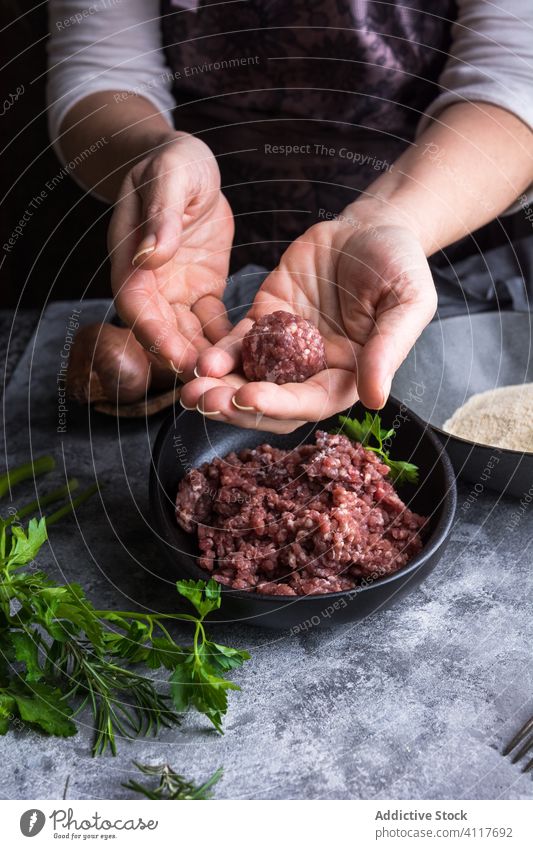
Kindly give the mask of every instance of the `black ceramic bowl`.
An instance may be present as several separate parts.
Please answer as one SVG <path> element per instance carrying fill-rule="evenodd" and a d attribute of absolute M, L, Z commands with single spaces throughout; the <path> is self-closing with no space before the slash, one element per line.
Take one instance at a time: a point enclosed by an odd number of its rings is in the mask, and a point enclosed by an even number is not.
<path fill-rule="evenodd" d="M 420 467 L 420 483 L 416 486 L 404 485 L 400 493 L 403 499 L 413 510 L 430 517 L 424 548 L 403 570 L 355 591 L 296 597 L 270 596 L 223 588 L 221 618 L 226 621 L 238 621 L 260 626 L 298 630 L 360 619 L 395 600 L 418 584 L 440 559 L 452 524 L 456 505 L 456 485 L 452 466 L 439 440 L 417 416 L 401 412 L 399 404 L 391 399 L 381 414 L 385 426 L 397 428 L 391 453 L 393 457 L 410 460 Z M 311 423 L 288 435 L 278 435 L 239 428 L 209 420 L 196 413 L 176 408 L 165 418 L 153 448 L 150 481 L 150 499 L 154 529 L 160 541 L 166 564 L 166 575 L 176 580 L 185 577 L 197 579 L 209 577 L 196 564 L 197 547 L 194 535 L 187 534 L 175 522 L 174 503 L 179 481 L 190 468 L 233 451 L 267 442 L 281 448 L 292 448 L 303 442 L 312 442 L 315 429 L 331 429 L 337 422 L 336 416 L 319 424 Z M 361 416 L 363 409 L 357 404 L 348 414 Z"/>
<path fill-rule="evenodd" d="M 468 398 L 477 393 L 503 386 L 533 382 L 532 333 L 532 317 L 530 313 L 504 312 L 490 312 L 455 317 L 433 322 L 426 328 L 397 374 L 393 383 L 393 393 L 430 425 L 439 436 L 449 454 L 457 475 L 474 486 L 478 495 L 486 488 L 517 497 L 526 496 L 533 482 L 533 454 L 498 448 L 453 436 L 443 430 L 443 424 Z"/>
<path fill-rule="evenodd" d="M 430 517 L 423 550 L 401 571 L 354 591 L 302 597 L 269 596 L 223 588 L 222 619 L 275 628 L 290 628 L 294 631 L 360 619 L 390 603 L 419 584 L 441 557 L 453 520 L 456 504 L 456 486 L 452 466 L 440 442 L 416 415 L 403 411 L 398 403 L 391 399 L 381 414 L 384 425 L 396 429 L 392 452 L 393 457 L 411 460 L 420 467 L 420 483 L 416 486 L 406 485 L 401 488 L 401 497 L 414 510 Z M 280 448 L 290 448 L 313 440 L 313 430 L 332 428 L 337 422 L 336 417 L 318 424 L 311 423 L 288 435 L 280 435 L 241 429 L 206 419 L 198 414 L 176 407 L 163 422 L 153 449 L 150 480 L 150 499 L 154 529 L 158 536 L 165 559 L 165 574 L 173 579 L 188 577 L 196 579 L 209 577 L 196 565 L 197 547 L 194 535 L 187 534 L 175 523 L 174 502 L 179 481 L 189 469 L 211 459 L 245 447 L 254 447 L 266 441 Z M 361 416 L 363 409 L 357 404 L 348 414 Z"/>

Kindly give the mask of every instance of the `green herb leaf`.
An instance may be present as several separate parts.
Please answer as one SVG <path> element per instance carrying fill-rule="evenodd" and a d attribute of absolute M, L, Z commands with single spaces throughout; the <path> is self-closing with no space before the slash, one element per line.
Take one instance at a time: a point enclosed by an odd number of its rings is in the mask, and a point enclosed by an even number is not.
<path fill-rule="evenodd" d="M 178 581 L 176 585 L 179 593 L 190 601 L 196 609 L 200 616 L 203 618 L 209 613 L 216 609 L 220 608 L 221 602 L 221 590 L 220 585 L 211 578 L 207 584 L 203 581 L 183 580 Z"/>
<path fill-rule="evenodd" d="M 244 662 L 250 658 L 250 654 L 246 651 L 240 650 L 225 646 L 206 640 L 203 644 L 202 649 L 202 655 L 215 671 L 222 674 L 230 670 L 242 666 Z"/>
<path fill-rule="evenodd" d="M 183 662 L 187 656 L 187 651 L 175 644 L 172 640 L 162 637 L 154 637 L 152 640 L 152 647 L 150 655 L 145 662 L 152 668 L 158 668 L 152 664 L 157 663 L 169 670 L 174 670 L 177 664 Z"/>
<path fill-rule="evenodd" d="M 12 720 L 18 718 L 51 734 L 66 736 L 76 733 L 73 710 L 91 710 L 95 731 L 93 754 L 116 753 L 118 737 L 146 736 L 180 721 L 179 713 L 193 706 L 206 715 L 220 732 L 227 707 L 227 690 L 240 689 L 224 677 L 227 672 L 242 665 L 249 653 L 211 642 L 205 632 L 204 618 L 221 605 L 221 586 L 215 581 L 179 581 L 176 590 L 193 604 L 197 614 L 166 614 L 96 610 L 78 584 L 57 585 L 43 572 L 23 568 L 32 563 L 47 538 L 47 525 L 59 520 L 92 494 L 94 486 L 45 519 L 32 518 L 25 530 L 12 516 L 0 520 L 0 651 L 5 660 L 0 667 L 0 733 L 6 733 Z M 151 670 L 163 667 L 169 671 L 172 697 L 161 694 L 145 672 L 134 669 L 142 663 Z M 179 622 L 194 627 L 193 645 L 185 648 L 175 642 L 168 627 Z M 4 489 L 32 474 L 31 463 L 3 478 Z M 51 492 L 47 504 L 71 493 L 72 486 Z M 37 506 L 34 501 L 13 516 L 27 515 Z M 51 468 L 50 459 L 46 457 L 35 473 Z M 9 661 L 24 664 L 23 674 L 9 666 Z"/>
<path fill-rule="evenodd" d="M 382 429 L 380 417 L 377 413 L 373 415 L 367 410 L 362 421 L 344 416 L 338 416 L 340 426 L 334 432 L 343 434 L 377 454 L 385 465 L 389 467 L 389 474 L 393 483 L 398 486 L 407 483 L 417 484 L 419 479 L 419 471 L 417 466 L 407 461 L 392 460 L 389 455 L 389 451 L 383 447 L 385 441 L 394 437 L 397 432 L 393 429 Z"/>
<path fill-rule="evenodd" d="M 214 667 L 207 663 L 198 662 L 193 654 L 185 663 L 177 664 L 170 678 L 170 690 L 174 705 L 178 712 L 185 712 L 191 705 L 209 718 L 217 731 L 222 732 L 222 720 L 228 708 L 227 690 L 239 690 L 238 685 L 218 676 L 215 671 Z"/>
<path fill-rule="evenodd" d="M 43 517 L 39 520 L 34 518 L 30 520 L 26 533 L 20 525 L 11 525 L 11 531 L 12 537 L 11 548 L 9 552 L 6 565 L 8 569 L 13 569 L 27 564 L 34 560 L 41 547 L 47 539 L 46 521 Z"/>
<path fill-rule="evenodd" d="M 417 484 L 419 480 L 419 471 L 417 466 L 406 461 L 394 461 L 387 457 L 387 465 L 389 466 L 391 478 L 396 485 L 401 485 L 404 483 L 408 483 Z"/>
<path fill-rule="evenodd" d="M 4 735 L 8 732 L 11 723 L 15 717 L 16 707 L 15 699 L 8 693 L 0 692 L 0 735 Z"/>
<path fill-rule="evenodd" d="M 170 691 L 174 706 L 178 712 L 185 712 L 191 705 L 208 717 L 218 731 L 222 733 L 222 720 L 227 711 L 228 704 L 227 691 L 240 689 L 237 685 L 222 677 L 227 671 L 239 667 L 250 656 L 247 652 L 219 645 L 206 639 L 203 618 L 211 611 L 221 606 L 221 587 L 212 579 L 206 584 L 201 581 L 181 581 L 177 583 L 178 592 L 190 600 L 200 615 L 200 619 L 196 622 L 194 641 L 185 658 L 178 661 L 170 678 Z"/>
<path fill-rule="evenodd" d="M 368 435 L 368 427 L 365 426 L 365 421 L 360 421 L 339 415 L 338 418 L 341 426 L 337 431 L 343 433 L 354 441 L 359 442 L 364 445 Z"/>
<path fill-rule="evenodd" d="M 38 650 L 40 639 L 38 632 L 26 630 L 13 630 L 10 635 L 10 639 L 13 647 L 16 660 L 23 662 L 26 667 L 26 674 L 25 678 L 27 682 L 35 682 L 40 680 L 43 676 L 43 672 L 40 666 Z"/>
<path fill-rule="evenodd" d="M 63 700 L 63 693 L 58 689 L 43 683 L 35 683 L 30 687 L 13 691 L 12 695 L 17 707 L 19 715 L 22 720 L 37 726 L 49 734 L 65 737 L 74 735 L 78 732 L 75 723 L 71 720 L 72 710 Z"/>

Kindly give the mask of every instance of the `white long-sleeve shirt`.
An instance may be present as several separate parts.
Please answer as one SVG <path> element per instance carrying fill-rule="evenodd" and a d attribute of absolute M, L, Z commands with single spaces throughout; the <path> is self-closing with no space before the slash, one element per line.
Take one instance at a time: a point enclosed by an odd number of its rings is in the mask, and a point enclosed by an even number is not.
<path fill-rule="evenodd" d="M 142 93 L 173 125 L 172 113 L 175 103 L 172 93 L 172 76 L 166 64 L 161 42 L 159 0 L 96 0 L 91 7 L 81 0 L 49 0 L 50 37 L 48 45 L 49 63 L 47 92 L 50 136 L 60 157 L 60 126 L 65 115 L 79 100 L 96 91 L 111 90 Z M 444 108 L 455 102 L 483 101 L 505 108 L 533 128 L 533 0 L 458 0 L 458 17 L 452 28 L 452 41 L 447 62 L 439 79 L 440 93 L 419 121 L 418 133 Z M 197 0 L 182 0 L 181 6 L 194 8 Z"/>

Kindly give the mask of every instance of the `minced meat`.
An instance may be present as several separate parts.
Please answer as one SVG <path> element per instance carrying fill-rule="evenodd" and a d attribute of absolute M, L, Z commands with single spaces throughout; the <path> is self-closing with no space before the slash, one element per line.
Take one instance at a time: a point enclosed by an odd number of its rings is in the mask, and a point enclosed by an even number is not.
<path fill-rule="evenodd" d="M 242 359 L 244 375 L 251 381 L 267 381 L 279 384 L 291 382 L 302 382 L 327 367 L 323 339 L 318 329 L 309 321 L 301 317 L 285 311 L 280 310 L 261 318 L 255 323 L 245 336 L 242 343 Z"/>
<path fill-rule="evenodd" d="M 215 459 L 190 472 L 180 483 L 176 501 L 176 520 L 187 532 L 196 532 L 200 551 L 198 564 L 222 584 L 236 589 L 274 595 L 309 595 L 353 589 L 364 579 L 373 580 L 401 569 L 422 547 L 421 531 L 426 520 L 405 506 L 388 478 L 388 467 L 372 452 L 342 435 L 316 431 L 316 445 L 303 445 L 291 450 L 281 450 L 265 444 Z"/>

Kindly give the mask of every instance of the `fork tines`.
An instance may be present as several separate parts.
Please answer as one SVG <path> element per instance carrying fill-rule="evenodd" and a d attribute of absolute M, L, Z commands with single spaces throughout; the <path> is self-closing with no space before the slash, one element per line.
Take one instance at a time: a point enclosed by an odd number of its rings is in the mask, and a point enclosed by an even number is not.
<path fill-rule="evenodd" d="M 531 717 L 520 730 L 505 748 L 502 753 L 504 757 L 510 754 L 518 746 L 520 746 L 513 756 L 511 761 L 513 764 L 517 762 L 531 750 L 533 749 L 533 717 Z M 533 757 L 523 767 L 522 772 L 528 772 L 533 770 Z"/>

